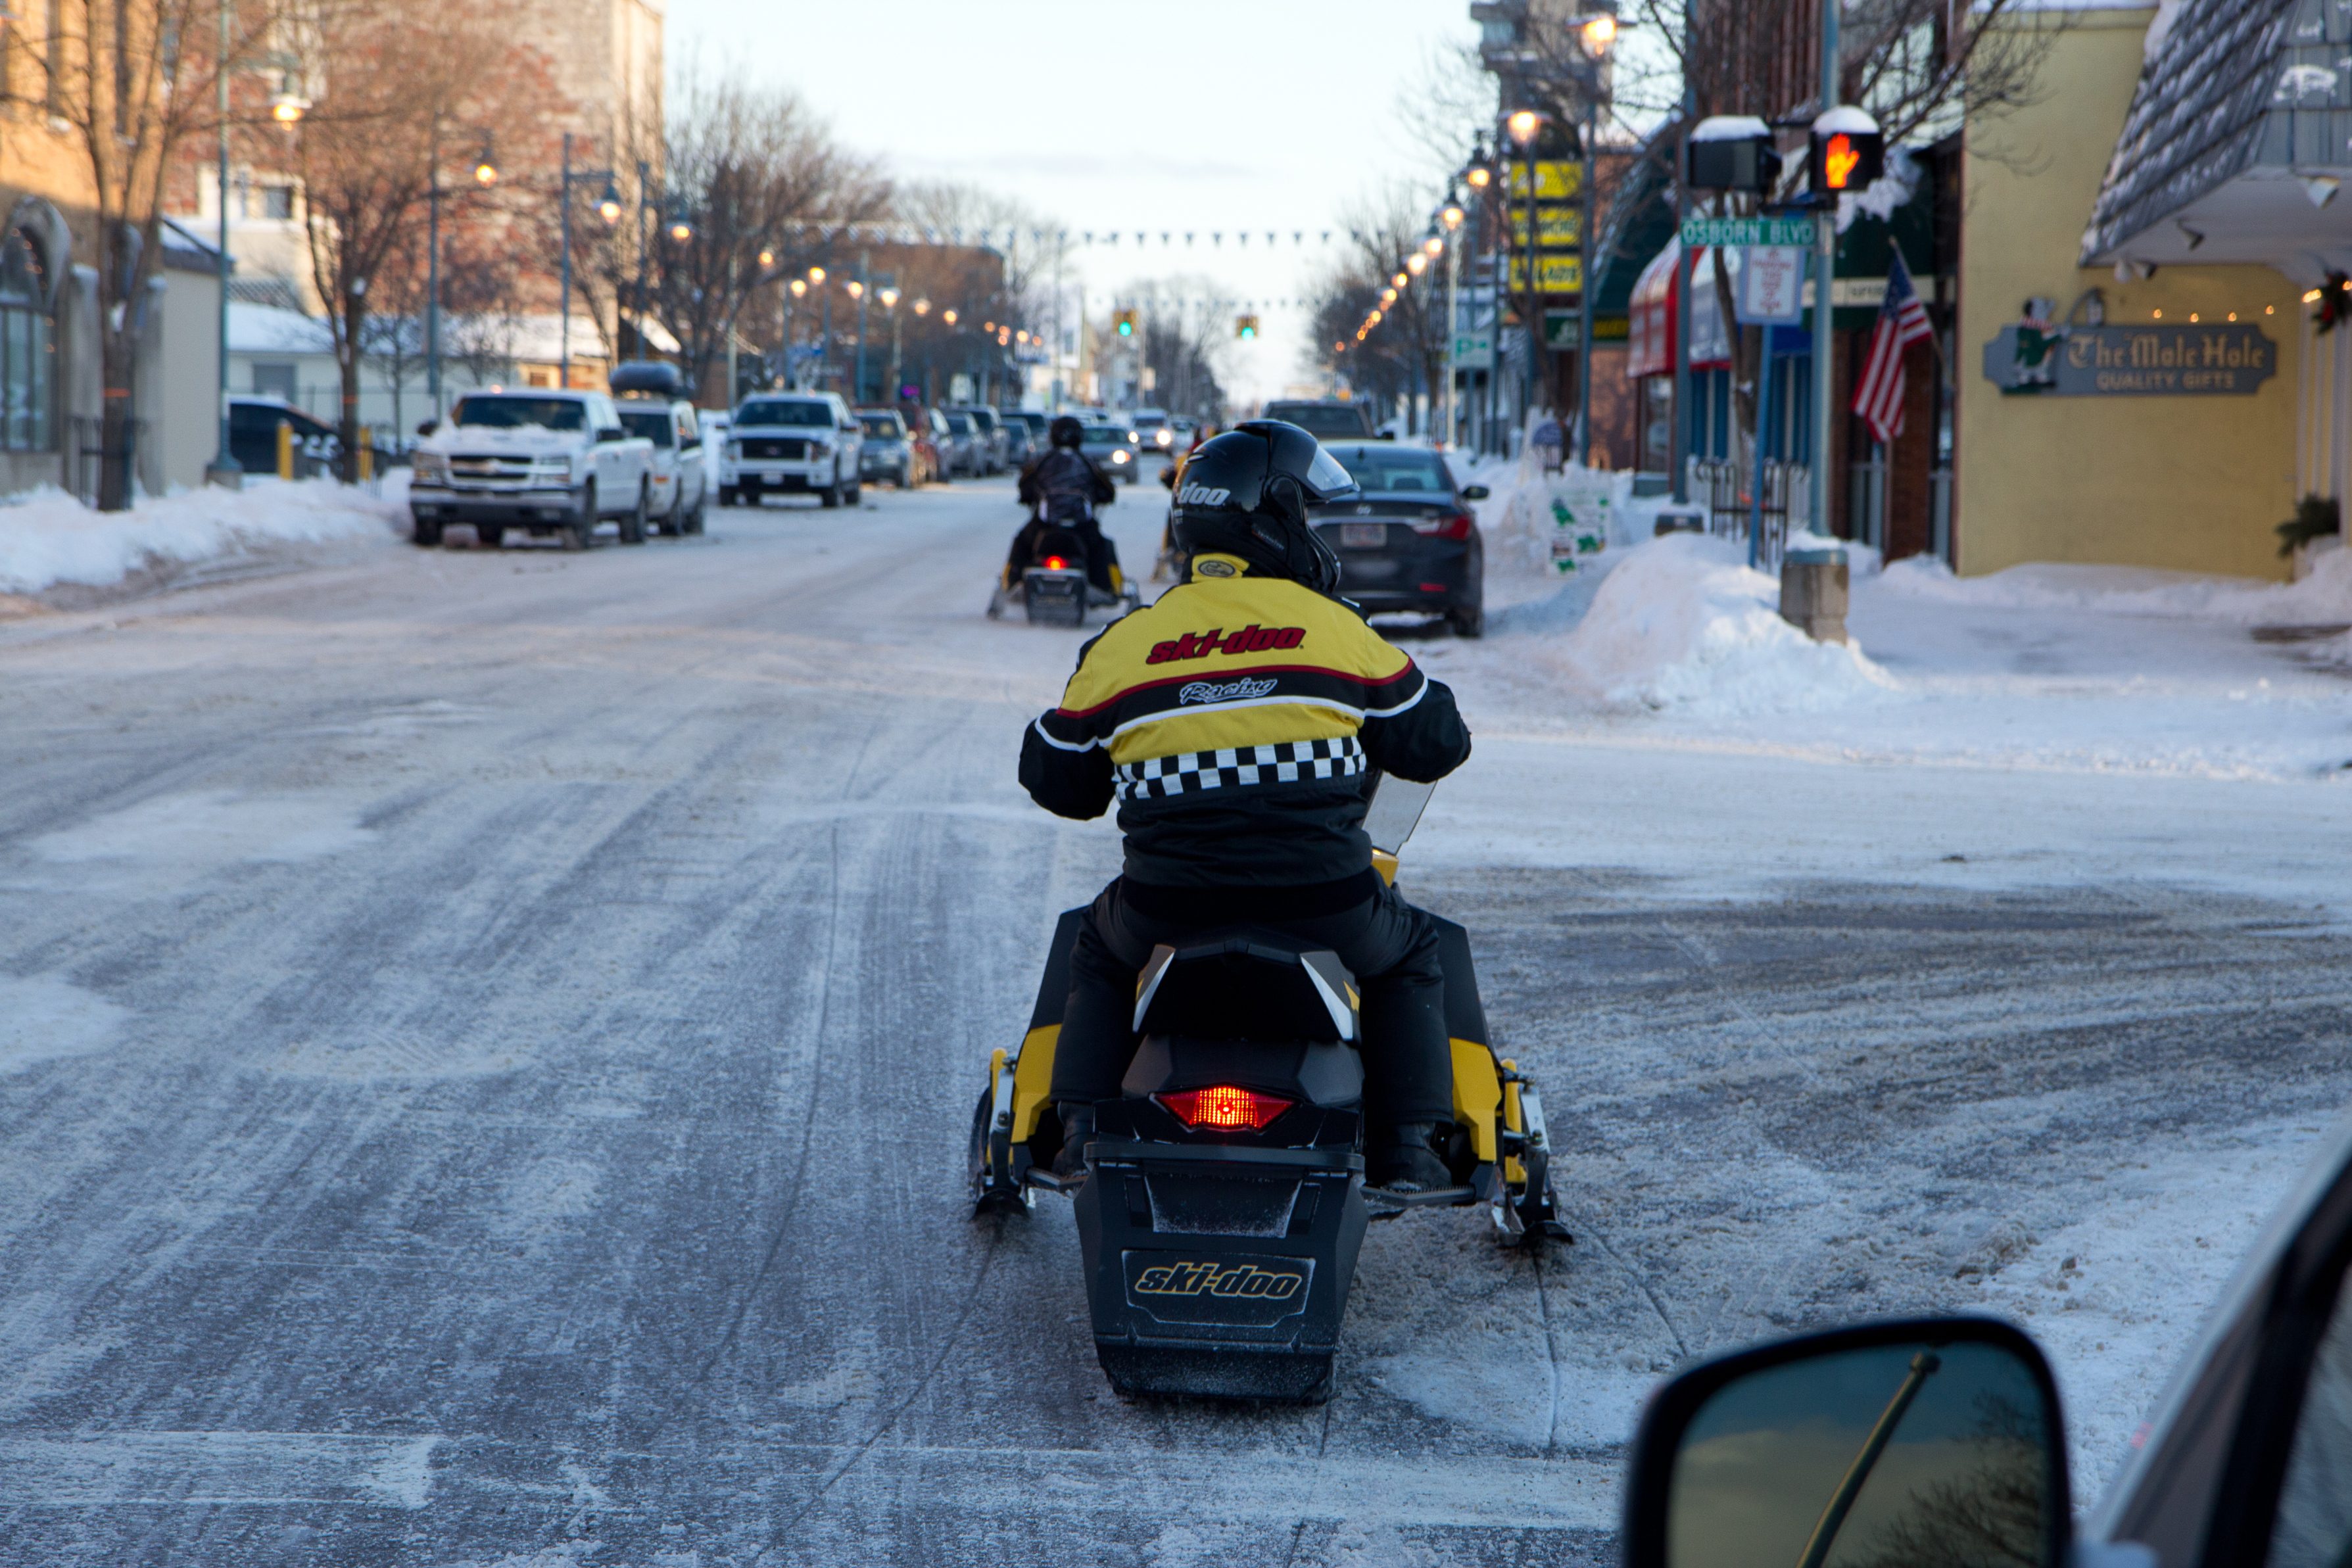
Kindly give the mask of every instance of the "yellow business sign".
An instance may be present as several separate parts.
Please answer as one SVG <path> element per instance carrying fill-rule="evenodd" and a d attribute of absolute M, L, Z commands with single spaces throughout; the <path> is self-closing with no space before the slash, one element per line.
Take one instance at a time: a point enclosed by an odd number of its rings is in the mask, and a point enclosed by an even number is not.
<path fill-rule="evenodd" d="M 1580 245 L 1582 237 L 1582 212 L 1579 206 L 1538 203 L 1537 206 L 1538 246 L 1544 248 L 1572 248 Z M 1528 229 L 1526 208 L 1522 206 L 1512 210 L 1510 223 L 1513 246 L 1523 248 L 1528 245 Z"/>
<path fill-rule="evenodd" d="M 1582 165 L 1577 160 L 1540 161 L 1534 165 L 1536 174 L 1536 194 L 1538 201 L 1572 199 L 1580 193 L 1582 186 Z M 1523 200 L 1527 197 L 1528 164 L 1514 162 L 1507 170 L 1504 187 L 1509 195 Z"/>
<path fill-rule="evenodd" d="M 1582 289 L 1581 256 L 1539 254 L 1537 287 L 1543 293 L 1577 293 Z M 1515 255 L 1510 263 L 1509 286 L 1515 291 L 1528 288 L 1527 257 Z"/>

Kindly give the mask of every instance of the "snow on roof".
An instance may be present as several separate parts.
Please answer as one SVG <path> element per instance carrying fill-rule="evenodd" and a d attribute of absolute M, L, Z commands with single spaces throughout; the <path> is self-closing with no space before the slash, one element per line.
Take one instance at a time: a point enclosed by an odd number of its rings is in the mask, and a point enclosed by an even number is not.
<path fill-rule="evenodd" d="M 230 353 L 332 354 L 333 345 L 330 329 L 325 322 L 283 308 L 245 302 L 232 298 L 227 309 Z"/>
<path fill-rule="evenodd" d="M 1816 117 L 1811 125 L 1812 131 L 1823 134 L 1842 132 L 1852 134 L 1876 134 L 1881 129 L 1876 120 L 1865 110 L 1853 106 L 1837 106 Z"/>
<path fill-rule="evenodd" d="M 2325 122 L 2342 94 L 2342 70 L 2334 58 L 2351 37 L 2339 7 L 2315 0 L 2176 0 L 2159 11 L 2146 46 L 2146 61 L 2083 243 L 2083 261 L 2092 263 L 2258 163 L 2298 164 L 2305 137 L 2297 135 L 2296 115 Z M 2337 134 L 2313 162 L 2344 163 L 2344 137 Z"/>

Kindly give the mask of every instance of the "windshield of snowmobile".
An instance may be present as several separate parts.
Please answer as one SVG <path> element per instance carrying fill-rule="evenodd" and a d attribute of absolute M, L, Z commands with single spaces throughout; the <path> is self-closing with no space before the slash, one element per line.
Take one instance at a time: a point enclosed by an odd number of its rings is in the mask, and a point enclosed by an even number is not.
<path fill-rule="evenodd" d="M 1435 783 L 1417 783 L 1389 774 L 1374 774 L 1364 826 L 1373 846 L 1392 854 L 1399 852 L 1412 835 L 1435 788 Z"/>

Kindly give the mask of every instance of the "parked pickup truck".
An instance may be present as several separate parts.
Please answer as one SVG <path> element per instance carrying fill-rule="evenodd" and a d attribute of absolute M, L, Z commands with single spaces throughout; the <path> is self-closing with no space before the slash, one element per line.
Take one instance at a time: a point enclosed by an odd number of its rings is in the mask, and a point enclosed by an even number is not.
<path fill-rule="evenodd" d="M 864 429 L 840 397 L 828 392 L 764 394 L 749 399 L 734 412 L 719 463 L 719 504 L 723 508 L 741 504 L 757 507 L 765 493 L 816 494 L 824 508 L 859 503 Z"/>
<path fill-rule="evenodd" d="M 559 538 L 566 549 L 586 549 L 601 521 L 616 518 L 623 544 L 644 542 L 651 501 L 652 446 L 646 438 L 628 434 L 611 397 L 593 392 L 531 390 L 470 393 L 458 401 L 446 423 L 426 423 L 414 455 L 410 505 L 416 544 L 440 544 L 446 524 L 471 524 L 483 546 L 498 546 L 509 528 Z"/>

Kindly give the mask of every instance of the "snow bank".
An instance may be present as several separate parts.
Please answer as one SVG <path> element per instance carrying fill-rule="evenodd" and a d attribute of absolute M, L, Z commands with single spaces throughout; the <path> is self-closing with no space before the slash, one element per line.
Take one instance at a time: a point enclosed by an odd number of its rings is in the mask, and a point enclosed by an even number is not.
<path fill-rule="evenodd" d="M 208 487 L 142 500 L 129 512 L 99 513 L 59 489 L 43 489 L 0 508 L 0 592 L 35 593 L 59 584 L 105 586 L 157 565 L 190 563 L 270 544 L 380 535 L 405 525 L 403 511 L 384 498 L 324 479 L 293 483 L 265 483 L 237 492 Z"/>
<path fill-rule="evenodd" d="M 1558 643 L 1558 659 L 1569 673 L 1610 705 L 1675 710 L 1696 716 L 1726 717 L 1829 708 L 1880 698 L 1896 683 L 1852 644 L 1815 643 L 1777 613 L 1779 585 L 1772 578 L 1747 567 L 1742 545 L 1699 536 L 1673 535 L 1626 549 L 1600 586 L 1583 620 Z"/>
<path fill-rule="evenodd" d="M 2032 562 L 1979 578 L 1958 579 L 1943 562 L 1926 557 L 1910 558 L 1889 566 L 1879 580 L 1885 591 L 1912 597 L 1981 608 L 2080 611 L 2125 615 L 2203 619 L 2246 625 L 2352 623 L 2352 551 L 2334 550 L 2315 556 L 2311 574 L 2299 582 L 2284 584 L 2140 569 Z"/>

